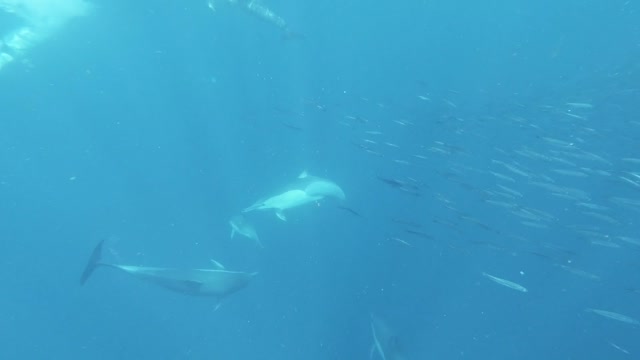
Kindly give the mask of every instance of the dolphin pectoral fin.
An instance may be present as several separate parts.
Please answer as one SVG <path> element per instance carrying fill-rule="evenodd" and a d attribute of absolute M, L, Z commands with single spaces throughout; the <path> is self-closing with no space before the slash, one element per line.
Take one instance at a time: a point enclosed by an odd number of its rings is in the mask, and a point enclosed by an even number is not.
<path fill-rule="evenodd" d="M 83 272 L 80 281 L 80 285 L 84 285 L 96 268 L 100 265 L 100 261 L 102 257 L 102 248 L 105 240 L 101 240 L 95 247 Z"/>
<path fill-rule="evenodd" d="M 213 311 L 215 312 L 216 311 L 222 306 L 222 302 L 220 298 L 219 297 L 216 301 L 216 305 Z"/>
<path fill-rule="evenodd" d="M 282 211 L 276 211 L 276 215 L 279 219 L 283 221 L 287 221 L 286 217 Z"/>
<path fill-rule="evenodd" d="M 225 270 L 225 267 L 219 262 L 213 259 L 210 259 L 210 261 L 216 269 L 221 270 Z"/>
<path fill-rule="evenodd" d="M 235 228 L 232 227 L 231 231 L 230 238 L 233 239 L 236 232 Z"/>
<path fill-rule="evenodd" d="M 372 360 L 376 349 L 376 345 L 375 343 L 371 345 L 370 352 L 370 357 L 369 355 L 370 360 Z"/>

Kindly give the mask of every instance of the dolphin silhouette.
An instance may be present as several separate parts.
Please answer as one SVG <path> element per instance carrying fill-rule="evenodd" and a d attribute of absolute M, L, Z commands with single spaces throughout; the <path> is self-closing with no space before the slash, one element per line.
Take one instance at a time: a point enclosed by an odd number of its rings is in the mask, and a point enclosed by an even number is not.
<path fill-rule="evenodd" d="M 215 269 L 184 269 L 138 266 L 113 264 L 102 262 L 102 250 L 105 240 L 101 240 L 94 249 L 79 281 L 83 286 L 98 267 L 103 266 L 119 269 L 133 276 L 173 291 L 194 296 L 211 296 L 220 299 L 245 287 L 257 273 L 251 273 L 225 270 L 218 262 L 213 262 Z"/>
<path fill-rule="evenodd" d="M 284 19 L 262 3 L 260 0 L 227 0 L 225 1 L 231 5 L 237 5 L 245 12 L 274 26 L 282 30 L 287 37 L 300 37 L 301 35 L 291 31 Z M 208 8 L 216 13 L 218 7 L 218 3 L 224 1 L 220 0 L 208 0 Z"/>
<path fill-rule="evenodd" d="M 84 0 L 0 0 L 0 12 L 12 14 L 19 18 L 23 24 L 5 34 L 0 34 L 0 69 L 9 64 L 23 57 L 29 49 L 54 34 L 68 22 L 74 18 L 88 14 L 92 8 L 91 4 Z"/>
<path fill-rule="evenodd" d="M 371 319 L 370 324 L 373 337 L 373 344 L 370 353 L 370 359 L 373 359 L 374 354 L 377 353 L 382 360 L 406 360 L 406 359 L 400 348 L 397 336 L 393 332 L 381 319 L 373 314 L 371 314 Z"/>
<path fill-rule="evenodd" d="M 287 186 L 286 190 L 262 200 L 260 200 L 243 210 L 244 213 L 256 210 L 274 210 L 277 216 L 282 220 L 287 220 L 283 212 L 285 210 L 321 200 L 328 197 L 344 200 L 345 195 L 342 189 L 335 183 L 329 180 L 309 175 L 306 171 L 299 175 L 297 181 Z"/>
<path fill-rule="evenodd" d="M 233 238 L 236 233 L 246 237 L 252 240 L 261 247 L 264 247 L 259 239 L 256 231 L 252 224 L 247 221 L 244 216 L 240 215 L 231 218 L 229 222 L 231 229 L 231 233 L 230 237 Z"/>

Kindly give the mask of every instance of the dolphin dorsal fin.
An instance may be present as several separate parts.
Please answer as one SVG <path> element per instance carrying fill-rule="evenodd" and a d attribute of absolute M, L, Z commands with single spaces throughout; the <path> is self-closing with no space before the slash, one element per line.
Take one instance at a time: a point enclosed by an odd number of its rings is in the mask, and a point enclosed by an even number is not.
<path fill-rule="evenodd" d="M 219 270 L 225 270 L 225 268 L 222 264 L 217 261 L 213 259 L 210 259 L 210 260 L 214 267 L 215 268 Z"/>
<path fill-rule="evenodd" d="M 308 173 L 306 170 L 302 172 L 298 177 L 299 179 L 303 179 L 307 177 L 308 177 Z"/>

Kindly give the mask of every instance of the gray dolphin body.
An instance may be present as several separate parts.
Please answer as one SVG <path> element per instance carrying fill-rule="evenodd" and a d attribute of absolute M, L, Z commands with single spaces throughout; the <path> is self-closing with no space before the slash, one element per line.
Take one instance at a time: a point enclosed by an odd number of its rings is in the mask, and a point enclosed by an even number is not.
<path fill-rule="evenodd" d="M 370 353 L 370 359 L 373 359 L 375 353 L 377 353 L 382 360 L 406 360 L 404 355 L 399 346 L 398 339 L 394 332 L 378 317 L 371 313 L 371 322 L 370 324 L 373 337 L 373 344 Z"/>
<path fill-rule="evenodd" d="M 102 240 L 95 248 L 81 277 L 81 285 L 85 283 L 96 269 L 101 266 L 115 268 L 141 279 L 173 291 L 194 296 L 207 296 L 221 298 L 244 288 L 257 273 L 252 273 L 224 270 L 219 266 L 215 269 L 181 269 L 112 264 L 101 262 L 103 242 Z"/>
<path fill-rule="evenodd" d="M 342 189 L 335 183 L 329 180 L 309 175 L 304 171 L 295 182 L 286 187 L 284 191 L 258 201 L 252 205 L 244 209 L 243 212 L 247 212 L 257 210 L 274 210 L 277 216 L 282 220 L 287 220 L 283 211 L 327 198 L 333 198 L 341 200 L 345 200 L 345 195 Z"/>
<path fill-rule="evenodd" d="M 23 25 L 4 34 L 0 34 L 0 70 L 5 66 L 17 60 L 24 58 L 26 52 L 36 45 L 54 34 L 68 22 L 74 18 L 88 14 L 92 7 L 87 1 L 83 0 L 60 1 L 56 1 L 0 0 L 0 12 L 13 14 L 20 19 Z"/>
<path fill-rule="evenodd" d="M 226 2 L 232 5 L 236 5 L 242 8 L 246 12 L 257 18 L 277 27 L 282 30 L 287 34 L 291 33 L 289 30 L 285 20 L 263 4 L 260 0 L 226 0 Z M 208 6 L 212 11 L 216 11 L 219 0 L 208 0 Z"/>

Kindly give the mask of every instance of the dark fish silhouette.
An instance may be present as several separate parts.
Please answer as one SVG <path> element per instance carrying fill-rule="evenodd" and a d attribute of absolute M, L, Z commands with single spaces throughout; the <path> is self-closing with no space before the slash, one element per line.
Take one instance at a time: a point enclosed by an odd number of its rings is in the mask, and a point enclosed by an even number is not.
<path fill-rule="evenodd" d="M 362 215 L 358 212 L 348 207 L 339 205 L 338 204 L 337 208 L 348 212 L 358 217 L 362 217 Z"/>

